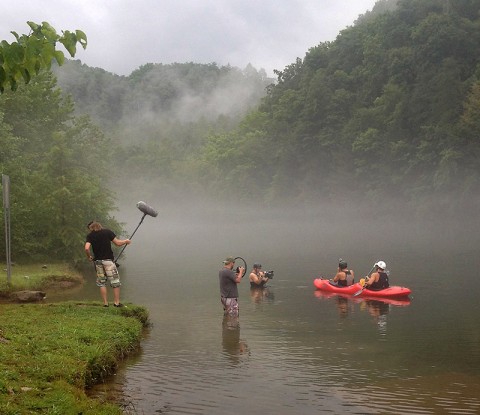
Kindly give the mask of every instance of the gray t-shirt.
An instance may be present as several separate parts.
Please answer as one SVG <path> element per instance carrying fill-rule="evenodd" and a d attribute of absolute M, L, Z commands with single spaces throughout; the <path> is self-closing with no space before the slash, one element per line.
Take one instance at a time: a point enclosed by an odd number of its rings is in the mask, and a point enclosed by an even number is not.
<path fill-rule="evenodd" d="M 234 271 L 227 268 L 224 268 L 219 271 L 220 293 L 222 297 L 229 298 L 238 298 L 238 292 L 237 283 L 235 282 L 236 276 Z"/>

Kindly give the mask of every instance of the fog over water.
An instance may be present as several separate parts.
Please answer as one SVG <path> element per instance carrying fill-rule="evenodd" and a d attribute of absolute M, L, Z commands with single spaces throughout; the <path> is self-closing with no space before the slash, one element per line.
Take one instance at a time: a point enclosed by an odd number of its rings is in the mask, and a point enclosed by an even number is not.
<path fill-rule="evenodd" d="M 433 286 L 442 287 L 446 294 L 468 290 L 471 279 L 466 277 L 472 272 L 477 275 L 480 268 L 479 244 L 480 240 L 479 224 L 470 213 L 452 218 L 440 217 L 416 218 L 412 215 L 404 215 L 401 210 L 392 213 L 374 214 L 351 205 L 336 206 L 318 203 L 309 207 L 292 207 L 234 204 L 227 206 L 222 203 L 198 201 L 185 197 L 185 203 L 146 197 L 141 199 L 133 199 L 119 210 L 118 219 L 125 223 L 126 236 L 130 235 L 143 215 L 135 206 L 137 200 L 142 200 L 159 212 L 155 219 L 147 215 L 120 261 L 128 265 L 154 261 L 164 284 L 179 283 L 176 278 L 164 273 L 167 269 L 182 275 L 196 275 L 197 281 L 216 281 L 216 274 L 224 258 L 230 256 L 245 258 L 249 271 L 255 261 L 262 263 L 265 269 L 273 269 L 277 278 L 292 279 L 298 285 L 310 288 L 314 277 L 334 277 L 339 257 L 347 260 L 350 268 L 354 270 L 358 279 L 366 275 L 377 260 L 384 260 L 392 274 L 391 284 L 407 286 L 418 294 L 418 289 L 428 290 Z"/>
<path fill-rule="evenodd" d="M 237 203 L 233 198 L 230 204 L 192 200 L 188 195 L 173 202 L 148 195 L 144 197 L 130 195 L 130 199 L 119 208 L 117 218 L 124 223 L 127 234 L 132 232 L 143 215 L 135 206 L 137 200 L 142 200 L 159 211 L 158 218 L 147 217 L 135 236 L 134 242 L 129 249 L 132 255 L 136 245 L 141 245 L 141 252 L 148 252 L 150 246 L 161 246 L 167 257 L 202 254 L 211 256 L 217 262 L 226 255 L 242 256 L 254 262 L 258 259 L 264 261 L 280 252 L 294 262 L 301 261 L 303 256 L 317 255 L 318 263 L 312 272 L 331 270 L 339 256 L 347 259 L 366 273 L 373 262 L 395 251 L 415 250 L 419 257 L 426 257 L 435 252 L 456 254 L 476 251 L 479 239 L 479 223 L 471 213 L 449 217 L 445 216 L 436 218 L 431 215 L 421 218 L 403 214 L 401 210 L 379 213 L 350 204 L 338 206 L 322 202 L 301 207 Z M 395 268 L 395 258 L 390 258 L 390 266 Z"/>

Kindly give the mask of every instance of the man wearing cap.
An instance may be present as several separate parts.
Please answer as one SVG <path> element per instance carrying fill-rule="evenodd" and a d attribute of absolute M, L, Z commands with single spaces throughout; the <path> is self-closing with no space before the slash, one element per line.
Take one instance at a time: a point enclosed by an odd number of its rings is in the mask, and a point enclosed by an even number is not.
<path fill-rule="evenodd" d="M 389 280 L 388 275 L 386 271 L 386 263 L 383 261 L 378 261 L 375 265 L 376 271 L 371 274 L 370 277 L 365 279 L 365 287 L 371 290 L 381 290 L 389 287 Z"/>
<path fill-rule="evenodd" d="M 337 272 L 331 283 L 332 285 L 336 285 L 341 287 L 345 287 L 354 284 L 354 274 L 353 270 L 347 269 L 348 265 L 346 261 L 340 258 Z"/>
<path fill-rule="evenodd" d="M 129 245 L 132 242 L 128 239 L 121 240 L 117 238 L 115 233 L 109 229 L 103 228 L 99 222 L 93 221 L 86 225 L 90 231 L 86 238 L 86 242 L 84 247 L 86 255 L 89 261 L 94 261 L 97 277 L 96 284 L 100 289 L 101 296 L 104 303 L 104 307 L 108 307 L 107 290 L 106 284 L 108 280 L 113 290 L 115 307 L 124 307 L 120 302 L 120 288 L 121 284 L 117 268 L 114 259 L 111 243 L 117 246 Z M 91 254 L 91 248 L 93 251 L 93 257 Z"/>
<path fill-rule="evenodd" d="M 252 271 L 249 276 L 250 286 L 252 288 L 260 288 L 264 286 L 268 281 L 268 277 L 265 276 L 265 272 L 262 271 L 262 265 L 259 263 L 254 263 Z"/>
<path fill-rule="evenodd" d="M 243 276 L 245 271 L 244 267 L 238 267 L 236 272 L 232 271 L 236 260 L 232 257 L 228 257 L 223 261 L 224 267 L 219 272 L 219 277 L 221 300 L 224 310 L 224 314 L 233 317 L 238 317 L 239 313 L 238 296 L 238 289 L 237 284 L 241 282 Z"/>

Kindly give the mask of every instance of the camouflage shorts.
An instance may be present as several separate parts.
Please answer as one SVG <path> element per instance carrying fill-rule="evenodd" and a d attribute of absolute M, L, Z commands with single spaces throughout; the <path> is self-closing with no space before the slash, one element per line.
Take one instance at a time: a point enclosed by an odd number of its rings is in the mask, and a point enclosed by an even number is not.
<path fill-rule="evenodd" d="M 231 317 L 238 317 L 239 313 L 239 308 L 238 299 L 236 298 L 231 298 L 221 297 L 221 302 L 223 306 L 224 310 L 224 315 L 227 315 Z"/>
<path fill-rule="evenodd" d="M 96 260 L 95 265 L 97 278 L 96 279 L 96 285 L 99 287 L 105 287 L 108 280 L 111 288 L 116 288 L 121 286 L 121 284 L 117 268 L 115 264 L 112 260 Z"/>

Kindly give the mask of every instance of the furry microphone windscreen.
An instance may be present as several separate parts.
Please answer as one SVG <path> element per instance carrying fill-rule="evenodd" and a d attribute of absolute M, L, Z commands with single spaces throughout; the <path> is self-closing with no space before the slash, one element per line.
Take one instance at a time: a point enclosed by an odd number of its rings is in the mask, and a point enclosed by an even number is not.
<path fill-rule="evenodd" d="M 150 206 L 145 203 L 146 202 L 140 201 L 136 205 L 138 209 L 145 214 L 155 217 L 158 215 L 158 212 Z"/>

